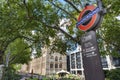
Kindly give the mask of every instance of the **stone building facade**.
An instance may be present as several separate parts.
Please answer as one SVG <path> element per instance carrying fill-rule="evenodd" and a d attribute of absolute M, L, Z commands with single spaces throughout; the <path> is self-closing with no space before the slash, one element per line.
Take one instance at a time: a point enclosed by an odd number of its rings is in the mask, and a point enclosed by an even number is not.
<path fill-rule="evenodd" d="M 48 52 L 46 48 L 43 48 L 42 53 L 43 55 L 42 56 L 38 58 L 32 59 L 32 61 L 30 61 L 28 65 L 24 64 L 23 66 L 22 64 L 21 71 L 21 72 L 28 73 L 32 73 L 32 72 L 37 74 L 44 75 L 52 75 L 59 71 L 63 70 L 67 70 L 67 61 L 66 63 L 67 59 L 66 61 L 66 55 L 62 55 L 59 53 L 54 53 L 50 54 L 49 51 Z"/>

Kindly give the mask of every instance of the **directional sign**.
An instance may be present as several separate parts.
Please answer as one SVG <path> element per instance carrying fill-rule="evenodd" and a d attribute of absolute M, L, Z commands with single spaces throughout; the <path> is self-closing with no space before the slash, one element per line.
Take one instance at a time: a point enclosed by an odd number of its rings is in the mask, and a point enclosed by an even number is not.
<path fill-rule="evenodd" d="M 98 13 L 100 10 L 97 6 L 96 8 L 85 16 L 79 21 L 78 22 L 76 26 L 79 27 L 81 24 L 86 23 L 84 22 L 91 18 L 94 14 Z"/>
<path fill-rule="evenodd" d="M 89 5 L 85 7 L 81 12 L 79 16 L 77 24 L 76 23 L 77 28 L 78 28 L 83 31 L 86 31 L 95 29 L 95 27 L 98 27 L 99 22 L 100 24 L 101 19 L 101 15 L 99 14 L 100 10 L 99 7 L 96 7 L 92 5 Z"/>
<path fill-rule="evenodd" d="M 102 68 L 102 64 L 100 58 L 100 54 L 99 54 L 97 42 L 96 37 L 96 33 L 93 31 L 91 31 L 83 35 L 83 37 L 81 39 L 82 55 L 83 57 L 83 63 L 85 78 L 85 80 L 104 80 L 104 76 Z"/>

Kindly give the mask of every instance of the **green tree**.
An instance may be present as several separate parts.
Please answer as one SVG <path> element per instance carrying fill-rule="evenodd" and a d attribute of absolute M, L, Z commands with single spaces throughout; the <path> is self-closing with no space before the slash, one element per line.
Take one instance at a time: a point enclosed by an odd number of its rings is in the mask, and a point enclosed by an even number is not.
<path fill-rule="evenodd" d="M 30 59 L 32 49 L 36 49 L 38 57 L 39 55 L 40 57 L 41 48 L 46 46 L 46 47 L 50 48 L 51 52 L 51 53 L 56 51 L 61 53 L 62 54 L 66 52 L 66 50 L 71 46 L 67 45 L 68 41 L 69 41 L 80 44 L 80 39 L 81 35 L 85 32 L 83 32 L 77 29 L 76 28 L 77 17 L 78 17 L 80 12 L 83 8 L 84 7 L 83 2 L 88 1 L 86 0 L 64 0 L 64 2 L 60 2 L 60 0 L 2 0 L 2 2 L 0 2 L 0 63 L 3 63 L 3 56 L 5 57 L 9 52 L 10 54 L 9 60 L 9 65 L 19 63 L 27 63 Z M 104 18 L 101 27 L 100 26 L 98 33 L 99 31 L 98 37 L 101 41 L 99 42 L 101 51 L 104 54 L 108 53 L 119 57 L 118 52 L 120 49 L 120 21 L 115 17 L 119 16 L 120 11 L 119 6 L 120 8 L 120 1 L 118 0 L 104 0 L 103 2 L 105 7 L 107 8 L 107 13 Z M 67 19 L 70 21 L 65 21 L 64 23 L 60 24 L 62 19 Z M 60 33 L 65 36 L 62 39 L 59 34 Z M 104 45 L 106 45 L 107 50 L 103 50 Z M 64 27 L 67 26 L 66 29 L 68 30 L 63 30 L 62 28 Z M 67 23 L 71 23 L 69 25 L 65 24 Z"/>
<path fill-rule="evenodd" d="M 34 47 L 38 50 L 36 51 L 40 51 L 41 49 L 44 45 L 51 46 L 52 50 L 51 48 L 52 51 L 57 51 L 62 53 L 66 51 L 67 47 L 66 45 L 66 41 L 61 41 L 61 40 L 56 33 L 60 33 L 58 32 L 60 31 L 65 34 L 72 39 L 76 41 L 75 39 L 59 27 L 59 20 L 60 18 L 57 11 L 58 9 L 53 8 L 53 4 L 52 6 L 49 1 L 40 1 L 38 0 L 34 1 L 30 1 L 22 0 L 24 1 L 19 0 L 13 1 L 15 0 L 9 0 L 4 2 L 0 4 L 2 4 L 0 8 L 0 21 L 1 19 L 0 24 L 1 27 L 0 32 L 1 32 L 0 35 L 1 36 L 0 41 L 0 48 L 1 56 L 3 56 L 8 46 L 17 39 L 22 39 L 26 40 L 29 44 L 34 44 L 34 45 L 30 47 Z M 50 44 L 50 38 L 51 38 L 55 39 L 52 41 L 53 45 Z M 35 35 L 32 34 L 32 31 L 35 31 Z M 65 49 L 62 49 L 63 48 Z"/>
<path fill-rule="evenodd" d="M 111 0 L 107 1 L 108 0 L 104 0 L 104 4 L 107 10 L 107 13 L 104 17 L 103 22 L 100 28 L 101 35 L 100 35 L 103 42 L 101 46 L 102 48 L 102 46 L 106 46 L 106 52 L 105 50 L 106 55 L 108 53 L 110 55 L 112 55 L 116 57 L 120 57 L 119 50 L 120 52 L 120 32 L 119 34 L 120 30 L 120 20 L 115 17 L 118 17 L 120 12 L 119 6 L 120 7 L 119 3 L 120 4 L 119 0 L 114 0 L 116 1 Z"/>
<path fill-rule="evenodd" d="M 29 63 L 27 62 L 31 60 L 31 48 L 30 50 L 31 45 L 28 45 L 27 42 L 24 41 L 20 39 L 16 39 L 15 41 L 10 44 L 9 45 L 6 51 L 5 52 L 6 55 L 5 58 L 10 58 L 5 60 L 8 60 L 8 63 L 11 64 L 20 64 Z M 6 56 L 9 55 L 9 57 Z"/>
<path fill-rule="evenodd" d="M 78 0 L 68 1 L 70 0 L 64 0 L 64 3 L 59 1 L 60 0 L 8 0 L 4 2 L 3 2 L 0 8 L 0 38 L 0 50 L 1 56 L 3 56 L 5 52 L 7 47 L 9 46 L 11 42 L 13 42 L 17 39 L 23 39 L 27 41 L 32 44 L 31 48 L 34 47 L 40 52 L 41 48 L 41 47 L 46 46 L 46 45 L 50 47 L 52 51 L 57 51 L 61 53 L 65 52 L 68 47 L 66 43 L 70 40 L 74 41 L 76 43 L 80 44 L 80 40 L 81 34 L 85 33 L 84 32 L 77 30 L 75 30 L 75 26 L 77 21 L 77 18 L 80 12 L 80 11 L 83 7 L 82 2 Z M 119 0 L 114 0 L 116 1 L 110 0 L 111 1 L 103 0 L 104 4 L 108 11 L 104 18 L 103 23 L 99 29 L 99 30 L 103 33 L 98 36 L 107 44 L 107 49 L 109 52 L 110 46 L 114 46 L 113 51 L 115 51 L 119 50 L 119 45 L 120 47 L 119 40 L 119 34 L 120 36 L 119 29 L 119 20 L 116 19 L 117 16 L 119 16 Z M 64 31 L 62 28 L 65 24 L 59 25 L 59 24 L 63 18 L 69 19 L 71 24 L 67 27 L 68 32 Z M 63 41 L 57 34 L 60 33 L 60 32 L 65 36 Z M 32 34 L 32 31 L 36 32 L 35 33 L 35 35 Z M 51 38 L 53 39 L 52 44 L 51 43 Z M 73 34 L 76 34 L 74 38 Z M 114 36 L 113 34 L 114 32 Z"/>

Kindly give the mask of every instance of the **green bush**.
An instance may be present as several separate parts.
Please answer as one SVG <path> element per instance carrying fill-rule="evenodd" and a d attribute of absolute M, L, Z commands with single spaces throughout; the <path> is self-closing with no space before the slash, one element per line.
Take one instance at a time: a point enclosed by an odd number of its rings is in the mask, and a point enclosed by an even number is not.
<path fill-rule="evenodd" d="M 32 78 L 34 79 L 26 79 L 29 80 L 39 80 L 36 78 Z"/>
<path fill-rule="evenodd" d="M 106 75 L 106 79 L 107 78 L 110 80 L 120 80 L 120 69 L 115 69 L 108 71 Z"/>
<path fill-rule="evenodd" d="M 19 80 L 20 78 L 20 76 L 16 74 L 16 73 L 15 69 L 14 69 L 10 67 L 4 67 L 4 69 L 3 73 L 4 71 L 2 80 Z"/>

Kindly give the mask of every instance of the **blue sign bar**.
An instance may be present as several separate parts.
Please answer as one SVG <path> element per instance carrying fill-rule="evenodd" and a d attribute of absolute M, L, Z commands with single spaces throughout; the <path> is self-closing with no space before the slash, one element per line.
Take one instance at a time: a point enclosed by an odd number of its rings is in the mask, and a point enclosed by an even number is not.
<path fill-rule="evenodd" d="M 76 26 L 79 27 L 79 25 L 83 24 L 83 23 L 89 19 L 95 14 L 99 12 L 100 10 L 97 6 L 94 10 L 89 13 L 87 13 L 89 14 L 85 16 L 78 22 L 77 22 Z"/>

